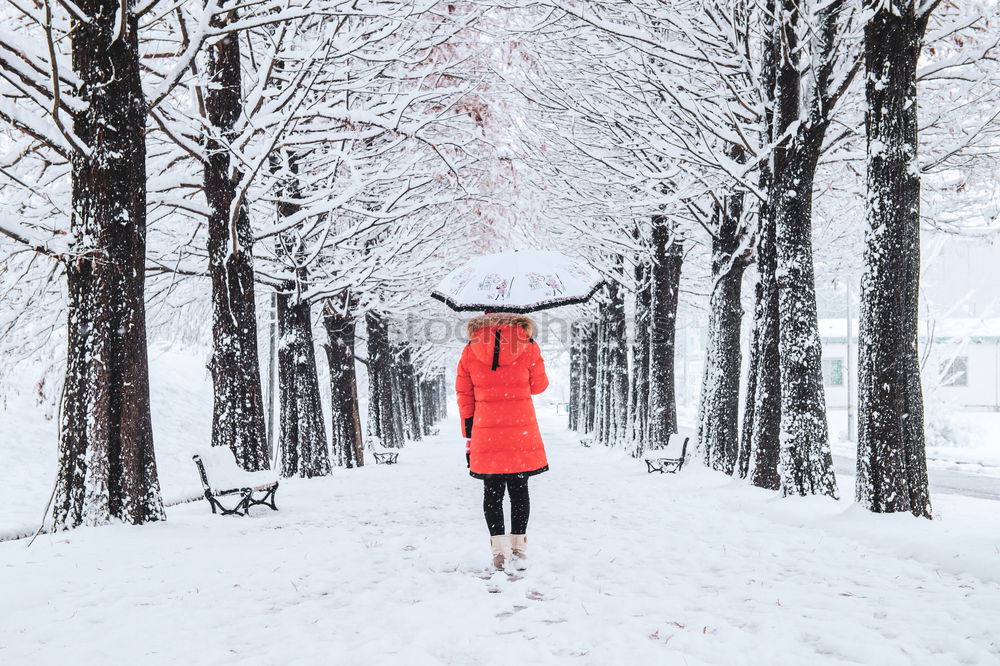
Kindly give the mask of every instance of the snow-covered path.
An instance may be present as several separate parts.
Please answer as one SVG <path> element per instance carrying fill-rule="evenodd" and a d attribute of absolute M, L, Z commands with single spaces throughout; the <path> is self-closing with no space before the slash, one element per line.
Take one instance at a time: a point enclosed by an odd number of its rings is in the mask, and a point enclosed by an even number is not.
<path fill-rule="evenodd" d="M 397 466 L 342 470 L 329 479 L 286 482 L 278 493 L 280 513 L 263 510 L 246 519 L 213 517 L 202 502 L 172 508 L 167 523 L 143 528 L 109 527 L 42 537 L 28 550 L 23 541 L 0 544 L 0 664 L 108 663 L 113 664 L 533 664 L 565 661 L 586 664 L 983 664 L 1000 664 L 1000 512 L 995 501 L 936 497 L 939 520 L 923 521 L 904 516 L 873 516 L 841 501 L 782 499 L 692 465 L 678 476 L 647 475 L 642 464 L 611 451 L 580 448 L 555 420 L 544 422 L 552 472 L 532 480 L 531 569 L 521 580 L 486 579 L 487 537 L 479 509 L 481 485 L 467 476 L 459 438 L 444 435 L 406 448 Z"/>

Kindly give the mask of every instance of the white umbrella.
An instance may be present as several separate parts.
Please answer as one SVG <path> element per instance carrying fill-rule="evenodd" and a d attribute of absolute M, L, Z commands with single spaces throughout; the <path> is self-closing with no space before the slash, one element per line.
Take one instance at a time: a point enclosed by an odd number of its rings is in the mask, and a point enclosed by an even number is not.
<path fill-rule="evenodd" d="M 430 295 L 457 311 L 491 311 L 524 313 L 587 301 L 604 283 L 599 274 L 583 262 L 554 251 L 523 250 L 473 257 L 447 275 Z"/>

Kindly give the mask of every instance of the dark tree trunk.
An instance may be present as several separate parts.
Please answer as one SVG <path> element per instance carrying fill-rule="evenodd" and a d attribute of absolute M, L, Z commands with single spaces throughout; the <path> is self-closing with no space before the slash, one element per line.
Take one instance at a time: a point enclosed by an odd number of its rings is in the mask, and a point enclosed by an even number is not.
<path fill-rule="evenodd" d="M 740 445 L 737 464 L 737 471 L 739 478 L 748 478 L 750 471 L 750 465 L 752 454 L 753 427 L 755 418 L 755 401 L 757 377 L 759 370 L 759 352 L 758 329 L 755 324 L 751 338 L 749 352 L 746 392 L 744 398 L 744 411 L 740 437 Z M 755 304 L 761 300 L 759 281 L 755 291 Z"/>
<path fill-rule="evenodd" d="M 207 135 L 206 146 L 207 161 L 204 166 L 204 188 L 209 209 L 208 234 L 209 267 L 212 281 L 213 321 L 213 353 L 211 366 L 214 389 L 214 407 L 212 441 L 213 446 L 228 446 L 243 469 L 254 471 L 268 468 L 270 463 L 265 426 L 257 340 L 253 256 L 253 237 L 246 205 L 238 204 L 232 224 L 230 217 L 241 176 L 241 169 L 232 165 L 227 145 L 235 138 L 234 127 L 242 111 L 240 45 L 235 35 L 214 42 L 208 49 L 207 73 L 211 81 L 205 100 L 206 109 L 212 129 Z M 235 12 L 215 15 L 212 22 L 213 28 L 221 28 L 235 18 Z"/>
<path fill-rule="evenodd" d="M 790 151 L 776 160 L 775 181 L 790 184 L 779 188 L 776 225 L 778 258 L 779 350 L 781 385 L 781 467 L 783 492 L 796 495 L 821 494 L 836 497 L 837 491 L 828 436 L 825 399 L 821 368 L 822 349 L 819 334 L 812 259 L 811 197 L 816 160 L 819 150 L 817 146 L 814 151 Z"/>
<path fill-rule="evenodd" d="M 331 398 L 331 448 L 334 465 L 350 468 L 364 466 L 361 422 L 359 411 L 355 357 L 355 329 L 356 321 L 349 311 L 349 305 L 345 305 L 342 297 L 336 303 L 329 299 L 324 305 L 323 322 L 328 337 L 326 351 L 330 376 Z"/>
<path fill-rule="evenodd" d="M 282 476 L 312 477 L 330 474 L 332 470 L 322 410 L 312 326 L 311 303 L 303 297 L 309 278 L 304 262 L 303 240 L 296 232 L 284 232 L 277 237 L 276 253 L 294 275 L 294 280 L 276 294 L 279 347 L 278 358 L 281 470 Z M 280 176 L 277 211 L 279 219 L 286 219 L 300 212 L 299 198 L 298 159 L 295 153 L 274 151 L 270 156 L 272 169 Z"/>
<path fill-rule="evenodd" d="M 749 428 L 744 428 L 750 437 L 745 456 L 753 458 L 751 483 L 759 487 L 774 490 L 781 489 L 780 467 L 781 385 L 779 365 L 778 326 L 779 320 L 776 269 L 775 231 L 773 215 L 765 204 L 761 212 L 757 263 L 759 278 L 756 293 L 753 360 L 751 366 L 755 373 L 748 385 L 747 401 L 749 405 L 745 418 L 749 418 Z"/>
<path fill-rule="evenodd" d="M 596 324 L 595 339 L 596 346 L 594 374 L 595 390 L 594 417 L 594 442 L 606 443 L 608 413 L 610 409 L 610 394 L 608 388 L 607 370 L 608 366 L 607 326 L 604 320 L 607 313 L 607 307 L 604 301 L 608 298 L 607 289 L 603 289 L 597 296 L 598 312 L 598 319 Z"/>
<path fill-rule="evenodd" d="M 824 97 L 829 54 L 823 52 L 817 76 L 820 81 L 807 101 L 808 117 L 803 118 L 801 76 L 809 50 L 801 47 L 797 40 L 807 22 L 801 5 L 794 0 L 781 0 L 780 29 L 782 47 L 788 55 L 779 60 L 776 80 L 775 135 L 784 138 L 776 145 L 773 161 L 773 183 L 768 197 L 775 221 L 779 321 L 778 330 L 781 385 L 781 444 L 780 448 L 782 489 L 785 494 L 821 494 L 837 497 L 837 489 L 828 437 L 826 406 L 821 373 L 821 352 L 814 282 L 811 217 L 814 176 L 829 118 L 828 99 Z M 817 47 L 834 49 L 837 21 L 842 2 L 828 3 L 818 14 Z"/>
<path fill-rule="evenodd" d="M 584 433 L 594 433 L 597 429 L 598 379 L 599 358 L 600 354 L 599 325 L 595 322 L 589 322 L 586 326 L 586 350 L 583 394 L 584 404 Z"/>
<path fill-rule="evenodd" d="M 775 221 L 769 201 L 764 200 L 758 210 L 758 229 L 756 256 L 758 279 L 755 291 L 754 317 L 740 458 L 740 475 L 751 479 L 752 485 L 773 490 L 780 489 L 779 459 L 780 415 L 781 394 L 778 347 L 778 323 L 777 270 L 775 240 Z M 764 100 L 763 141 L 769 143 L 774 140 L 775 109 L 774 95 L 777 82 L 777 65 L 781 52 L 776 26 L 773 22 L 776 15 L 775 0 L 765 0 L 764 17 L 772 24 L 765 28 L 761 62 L 762 96 Z M 760 166 L 759 187 L 761 192 L 770 193 L 774 183 L 771 165 L 766 162 Z"/>
<path fill-rule="evenodd" d="M 670 435 L 677 432 L 674 359 L 676 328 L 676 315 L 679 297 L 679 287 L 683 257 L 683 247 L 674 227 L 666 216 L 653 216 L 652 224 L 651 309 L 650 334 L 650 399 L 649 404 L 648 449 L 664 448 L 668 443 Z"/>
<path fill-rule="evenodd" d="M 594 376 L 596 368 L 596 343 L 594 337 L 597 326 L 591 321 L 575 321 L 572 326 L 571 363 L 570 428 L 582 434 L 590 433 L 593 429 L 594 408 L 596 399 L 596 384 Z"/>
<path fill-rule="evenodd" d="M 402 432 L 397 422 L 393 401 L 393 363 L 388 324 L 383 315 L 371 311 L 366 314 L 368 372 L 369 378 L 369 408 L 368 429 L 369 441 L 373 444 L 388 448 L 401 448 L 403 444 Z"/>
<path fill-rule="evenodd" d="M 437 377 L 438 401 L 439 410 L 438 415 L 439 420 L 447 418 L 448 410 L 447 406 L 449 401 L 448 381 L 443 373 Z"/>
<path fill-rule="evenodd" d="M 722 205 L 716 212 L 716 232 L 712 246 L 712 265 L 713 287 L 710 299 L 710 312 L 705 371 L 699 413 L 699 439 L 707 466 L 731 475 L 736 471 L 739 439 L 738 424 L 739 390 L 742 355 L 740 342 L 742 315 L 741 292 L 743 274 L 747 265 L 748 254 L 742 244 L 746 236 L 741 224 L 743 209 L 743 193 L 724 196 Z"/>
<path fill-rule="evenodd" d="M 134 525 L 164 519 L 151 429 L 144 295 L 146 215 L 145 137 L 146 104 L 141 87 L 137 19 L 130 8 L 117 36 L 118 0 L 80 0 L 76 5 L 92 19 L 85 23 L 74 20 L 71 34 L 72 68 L 79 81 L 78 94 L 87 106 L 73 115 L 73 132 L 91 150 L 88 155 L 76 151 L 72 158 L 71 256 L 66 265 L 68 294 L 67 359 L 57 481 L 53 502 L 53 524 L 56 529 L 68 529 L 82 524 L 97 525 L 118 519 Z"/>
<path fill-rule="evenodd" d="M 582 344 L 582 328 L 580 322 L 574 322 L 571 326 L 570 361 L 570 384 L 568 428 L 574 431 L 579 431 L 581 422 L 580 417 L 580 411 L 582 407 L 583 371 L 584 364 L 583 359 L 584 354 Z"/>
<path fill-rule="evenodd" d="M 571 417 L 576 431 L 585 434 L 593 433 L 595 422 L 595 407 L 597 398 L 596 383 L 597 351 L 598 346 L 595 338 L 597 329 L 596 323 L 589 321 L 578 321 L 573 324 L 574 345 L 576 350 L 577 377 L 575 383 L 575 392 L 571 409 Z"/>
<path fill-rule="evenodd" d="M 858 502 L 870 510 L 881 513 L 909 511 L 918 516 L 932 516 L 928 486 L 918 348 L 919 233 L 920 175 L 916 168 L 918 140 L 916 69 L 927 18 L 916 16 L 914 2 L 865 3 L 872 16 L 865 28 L 865 44 L 868 156 L 868 192 L 865 273 L 863 278 L 859 349 L 859 429 L 856 494 Z"/>
<path fill-rule="evenodd" d="M 602 333 L 601 352 L 602 366 L 598 380 L 598 388 L 602 395 L 601 401 L 603 414 L 601 420 L 601 427 L 598 440 L 606 446 L 616 446 L 622 443 L 627 430 L 628 384 L 629 371 L 628 367 L 627 326 L 624 289 L 619 281 L 614 280 L 606 288 L 606 296 L 601 302 L 601 323 Z M 615 260 L 616 273 L 620 273 L 622 266 L 622 259 L 619 255 Z"/>
<path fill-rule="evenodd" d="M 635 331 L 632 352 L 633 363 L 631 375 L 630 398 L 630 412 L 632 452 L 635 457 L 641 456 L 646 447 L 648 434 L 650 387 L 650 341 L 652 296 L 651 281 L 651 265 L 647 257 L 643 256 L 637 262 L 635 269 L 636 288 L 634 305 L 635 311 L 634 321 Z"/>
<path fill-rule="evenodd" d="M 293 294 L 278 292 L 277 297 L 277 310 L 279 339 L 278 364 L 279 370 L 281 475 L 285 477 L 296 476 L 311 478 L 330 474 L 331 468 L 323 419 L 313 340 L 310 305 Z"/>

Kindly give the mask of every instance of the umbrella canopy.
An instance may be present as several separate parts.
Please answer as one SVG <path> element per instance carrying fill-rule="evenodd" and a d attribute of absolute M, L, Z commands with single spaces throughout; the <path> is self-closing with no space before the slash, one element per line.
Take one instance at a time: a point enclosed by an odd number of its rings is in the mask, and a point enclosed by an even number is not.
<path fill-rule="evenodd" d="M 472 258 L 448 274 L 430 295 L 457 311 L 482 311 L 486 310 L 519 313 L 524 313 L 587 301 L 603 283 L 599 274 L 587 265 L 560 252 L 524 250 L 506 252 Z"/>

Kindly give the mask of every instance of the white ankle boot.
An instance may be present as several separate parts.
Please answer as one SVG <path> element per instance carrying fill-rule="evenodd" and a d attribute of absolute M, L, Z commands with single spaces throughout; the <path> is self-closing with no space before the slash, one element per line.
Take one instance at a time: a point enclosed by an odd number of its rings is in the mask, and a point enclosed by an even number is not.
<path fill-rule="evenodd" d="M 527 537 L 523 534 L 510 534 L 512 553 L 512 561 L 516 569 L 523 570 L 526 568 L 527 553 L 526 555 Z"/>
<path fill-rule="evenodd" d="M 490 541 L 493 558 L 492 561 L 494 568 L 499 571 L 504 570 L 507 562 L 511 560 L 512 555 L 511 550 L 511 540 L 509 535 L 490 536 Z"/>

